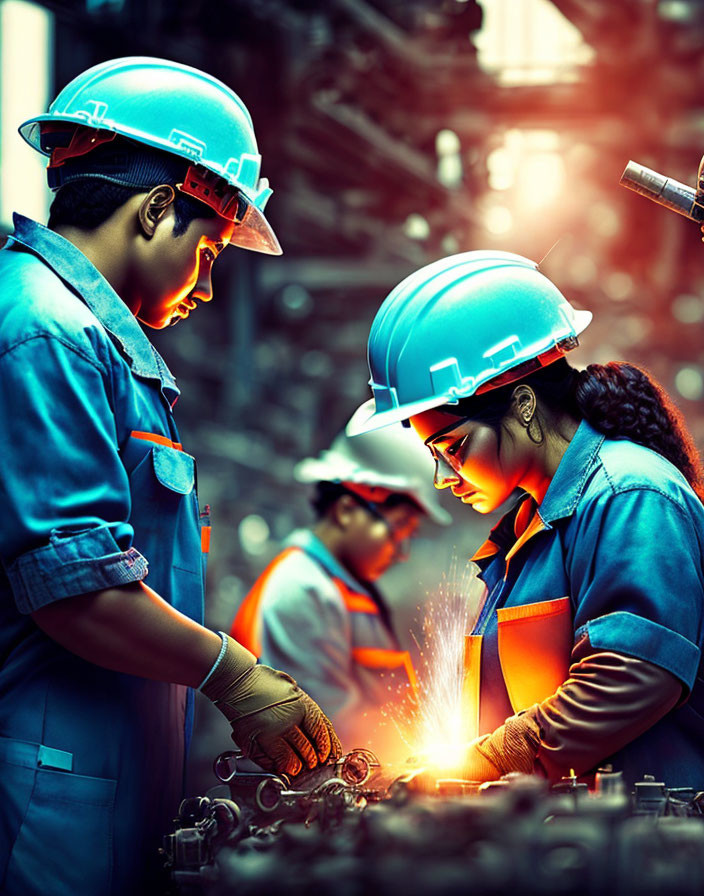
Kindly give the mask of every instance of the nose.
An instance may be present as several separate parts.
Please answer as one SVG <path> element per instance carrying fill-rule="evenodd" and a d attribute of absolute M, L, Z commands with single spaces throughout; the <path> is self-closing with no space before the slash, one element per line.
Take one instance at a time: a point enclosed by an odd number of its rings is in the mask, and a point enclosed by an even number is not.
<path fill-rule="evenodd" d="M 211 267 L 209 266 L 204 270 L 201 264 L 195 286 L 191 293 L 192 298 L 197 299 L 203 302 L 207 302 L 211 301 L 213 297 L 213 293 L 211 275 Z"/>
<path fill-rule="evenodd" d="M 434 479 L 434 485 L 436 489 L 441 490 L 449 487 L 453 484 L 459 484 L 461 479 L 457 472 L 452 469 L 442 457 L 438 457 L 434 460 L 436 465 Z"/>

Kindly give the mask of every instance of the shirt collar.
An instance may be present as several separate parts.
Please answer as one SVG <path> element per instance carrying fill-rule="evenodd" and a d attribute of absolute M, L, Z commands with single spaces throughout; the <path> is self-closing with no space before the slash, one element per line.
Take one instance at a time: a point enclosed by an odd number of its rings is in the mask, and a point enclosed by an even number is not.
<path fill-rule="evenodd" d="M 296 547 L 300 548 L 318 562 L 330 576 L 341 580 L 352 590 L 358 593 L 369 593 L 334 556 L 314 532 L 308 529 L 301 529 L 293 532 L 283 543 L 283 547 Z"/>
<path fill-rule="evenodd" d="M 489 537 L 470 559 L 482 565 L 482 561 L 490 561 L 501 551 L 505 552 L 508 561 L 532 536 L 545 529 L 550 529 L 553 521 L 572 516 L 583 493 L 588 478 L 596 462 L 605 437 L 590 426 L 586 421 L 581 421 L 560 462 L 541 504 L 537 508 L 537 514 L 528 522 L 531 513 L 535 506 L 533 499 L 523 496 L 499 521 L 492 529 Z M 516 520 L 521 511 L 525 511 L 520 531 L 516 531 Z"/>
<path fill-rule="evenodd" d="M 583 493 L 588 478 L 596 462 L 605 436 L 597 431 L 584 419 L 579 425 L 562 458 L 538 509 L 541 518 L 548 525 L 555 520 L 572 516 Z"/>
<path fill-rule="evenodd" d="M 120 347 L 134 373 L 140 376 L 159 380 L 171 404 L 178 397 L 179 391 L 174 378 L 163 360 L 142 330 L 136 319 L 100 272 L 81 251 L 68 240 L 46 227 L 15 212 L 13 218 L 15 230 L 10 236 L 11 240 L 23 246 L 43 260 L 84 302 Z"/>

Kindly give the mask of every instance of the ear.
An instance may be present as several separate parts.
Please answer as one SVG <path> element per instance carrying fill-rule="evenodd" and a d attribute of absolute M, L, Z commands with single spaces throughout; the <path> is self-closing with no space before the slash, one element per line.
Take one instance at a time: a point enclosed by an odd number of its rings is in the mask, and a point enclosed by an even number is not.
<path fill-rule="evenodd" d="M 163 218 L 175 199 L 175 190 L 171 185 L 163 184 L 151 189 L 140 205 L 138 213 L 140 227 L 143 234 L 147 239 L 151 239 L 159 223 Z"/>
<path fill-rule="evenodd" d="M 519 384 L 514 390 L 512 394 L 512 407 L 514 415 L 521 425 L 525 427 L 529 426 L 534 417 L 536 411 L 537 401 L 534 391 L 530 386 L 523 384 Z"/>
<path fill-rule="evenodd" d="M 332 508 L 333 519 L 339 528 L 346 529 L 352 520 L 353 516 L 360 505 L 348 494 L 342 494 L 335 502 Z"/>

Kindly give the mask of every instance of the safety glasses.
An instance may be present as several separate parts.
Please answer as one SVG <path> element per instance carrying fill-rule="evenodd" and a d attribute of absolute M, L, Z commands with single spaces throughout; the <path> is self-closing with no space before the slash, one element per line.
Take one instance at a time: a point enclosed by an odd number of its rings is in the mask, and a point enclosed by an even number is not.
<path fill-rule="evenodd" d="M 451 468 L 455 473 L 460 473 L 465 462 L 467 449 L 471 441 L 471 432 L 462 434 L 455 431 L 470 422 L 471 418 L 467 417 L 459 419 L 444 430 L 435 434 L 425 443 L 436 463 L 442 462 Z"/>

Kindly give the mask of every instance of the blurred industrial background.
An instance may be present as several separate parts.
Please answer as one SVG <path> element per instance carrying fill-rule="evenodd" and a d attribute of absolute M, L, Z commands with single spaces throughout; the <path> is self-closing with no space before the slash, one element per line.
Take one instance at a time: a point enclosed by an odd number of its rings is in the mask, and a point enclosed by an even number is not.
<path fill-rule="evenodd" d="M 596 319 L 573 358 L 579 363 L 627 358 L 648 367 L 677 398 L 699 445 L 704 445 L 704 344 L 704 251 L 697 226 L 617 186 L 629 158 L 693 185 L 704 144 L 704 0 L 206 0 L 0 0 L 0 226 L 8 232 L 13 209 L 44 219 L 48 202 L 41 162 L 17 136 L 17 125 L 45 108 L 50 98 L 78 72 L 104 59 L 125 55 L 160 55 L 205 69 L 239 92 L 252 113 L 263 159 L 263 172 L 276 191 L 267 211 L 285 251 L 280 259 L 230 249 L 215 268 L 215 302 L 172 330 L 150 334 L 183 388 L 177 412 L 184 446 L 197 457 L 200 498 L 212 505 L 214 529 L 210 558 L 208 624 L 227 629 L 237 605 L 290 529 L 310 520 L 306 490 L 291 479 L 294 462 L 325 447 L 368 393 L 365 343 L 372 317 L 388 290 L 413 269 L 443 255 L 474 248 L 497 247 L 534 257 L 576 305 L 593 310 Z M 381 580 L 406 639 L 427 591 L 433 591 L 453 556 L 470 556 L 492 523 L 460 505 L 451 531 L 425 531 L 410 563 Z M 192 764 L 192 791 L 208 785 L 208 761 L 228 745 L 227 726 L 201 706 Z"/>

